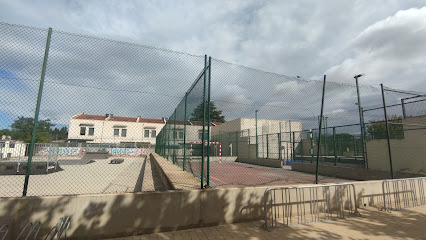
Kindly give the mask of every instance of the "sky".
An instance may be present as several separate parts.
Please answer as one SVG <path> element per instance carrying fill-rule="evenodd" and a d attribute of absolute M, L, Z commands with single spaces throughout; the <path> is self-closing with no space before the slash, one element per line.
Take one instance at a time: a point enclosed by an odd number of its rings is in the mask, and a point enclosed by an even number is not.
<path fill-rule="evenodd" d="M 230 120 L 237 117 L 252 117 L 254 109 L 264 110 L 263 118 L 313 118 L 318 115 L 321 85 L 308 80 L 321 80 L 327 74 L 327 81 L 353 86 L 355 74 L 365 73 L 360 79 L 366 105 L 378 105 L 377 90 L 381 82 L 388 87 L 421 93 L 426 92 L 426 1 L 413 0 L 363 1 L 346 0 L 324 1 L 164 1 L 160 0 L 146 1 L 20 1 L 0 0 L 0 22 L 35 27 L 15 32 L 16 27 L 4 26 L 0 30 L 3 56 L 0 60 L 0 77 L 3 81 L 0 115 L 9 117 L 0 123 L 1 128 L 19 115 L 31 115 L 35 106 L 24 103 L 35 101 L 47 27 L 53 28 L 53 33 L 48 66 L 41 116 L 65 125 L 71 116 L 83 112 L 93 114 L 104 114 L 110 111 L 120 115 L 140 115 L 153 118 L 167 117 L 172 113 L 203 66 L 204 54 L 212 57 L 212 97 Z M 347 118 L 355 118 L 354 94 L 356 89 L 339 89 L 331 83 L 326 114 L 337 114 L 350 111 Z M 408 95 L 394 95 L 394 102 Z M 319 91 L 310 93 L 311 84 Z M 377 100 L 370 100 L 369 95 L 375 95 Z M 307 96 L 312 97 L 301 103 Z"/>

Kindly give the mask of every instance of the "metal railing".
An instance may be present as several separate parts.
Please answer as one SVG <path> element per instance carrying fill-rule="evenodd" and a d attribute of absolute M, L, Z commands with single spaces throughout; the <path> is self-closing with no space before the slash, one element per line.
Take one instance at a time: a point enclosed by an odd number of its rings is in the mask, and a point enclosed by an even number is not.
<path fill-rule="evenodd" d="M 344 218 L 352 216 L 360 216 L 358 211 L 354 184 L 336 184 L 309 186 L 270 188 L 265 191 L 264 196 L 264 211 L 265 217 L 264 228 L 269 231 L 273 228 L 293 225 L 298 224 L 303 224 L 339 218 Z"/>
<path fill-rule="evenodd" d="M 399 210 L 405 208 L 421 206 L 426 205 L 426 196 L 425 191 L 426 181 L 426 177 L 419 177 L 417 178 L 396 179 L 390 180 L 384 180 L 382 184 L 383 196 L 383 204 L 384 202 L 383 210 L 388 211 L 395 210 Z"/>

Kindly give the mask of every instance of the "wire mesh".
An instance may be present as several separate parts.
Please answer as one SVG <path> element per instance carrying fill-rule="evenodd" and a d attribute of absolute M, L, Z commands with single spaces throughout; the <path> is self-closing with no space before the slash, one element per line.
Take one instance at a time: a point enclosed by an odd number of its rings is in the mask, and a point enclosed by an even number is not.
<path fill-rule="evenodd" d="M 52 32 L 49 49 L 45 49 L 48 32 L 43 29 L 0 23 L 0 129 L 2 138 L 0 142 L 1 188 L 2 197 L 21 196 L 30 150 L 34 148 L 27 195 L 39 196 L 47 195 L 90 194 L 168 190 L 165 174 L 178 167 L 177 176 L 187 173 L 202 184 L 195 187 L 210 187 L 283 185 L 315 182 L 317 175 L 320 182 L 330 182 L 424 176 L 424 169 L 425 94 L 385 88 L 385 95 L 388 125 L 385 120 L 383 99 L 380 88 L 371 86 L 327 82 L 323 93 L 324 81 L 293 77 L 262 71 L 204 56 L 196 56 L 142 45 L 56 31 Z M 149 155 L 154 151 L 172 164 L 165 168 Z M 30 144 L 34 122 L 33 116 L 39 116 L 35 145 Z M 42 91 L 38 91 L 42 71 L 45 67 L 45 80 Z M 41 97 L 40 112 L 35 111 L 37 96 Z M 46 67 L 43 63 L 45 50 L 49 52 Z M 324 97 L 324 112 L 321 117 L 321 102 Z"/>

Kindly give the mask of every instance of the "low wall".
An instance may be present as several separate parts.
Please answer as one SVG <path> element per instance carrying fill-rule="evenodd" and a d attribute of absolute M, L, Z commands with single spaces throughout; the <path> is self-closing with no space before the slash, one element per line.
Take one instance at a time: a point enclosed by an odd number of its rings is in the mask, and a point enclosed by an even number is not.
<path fill-rule="evenodd" d="M 243 158 L 238 158 L 236 161 L 238 162 L 245 163 L 262 166 L 278 168 L 282 168 L 283 165 L 281 160 L 275 159 L 263 159 L 259 158 L 255 159 Z"/>
<path fill-rule="evenodd" d="M 319 175 L 327 176 L 346 179 L 353 180 L 359 180 L 363 181 L 367 180 L 371 180 L 390 179 L 391 177 L 390 172 L 367 169 L 361 166 L 341 165 L 334 166 L 334 164 L 326 163 L 321 163 L 319 166 Z M 305 162 L 301 163 L 297 162 L 292 162 L 292 170 L 302 172 L 311 173 L 316 174 L 316 165 L 314 161 L 313 163 Z M 407 178 L 420 177 L 420 175 L 405 173 L 394 173 L 394 178 Z"/>
<path fill-rule="evenodd" d="M 138 193 L 91 195 L 43 197 L 9 198 L 0 199 L 0 223 L 9 224 L 9 233 L 6 239 L 15 239 L 21 230 L 27 222 L 41 221 L 42 225 L 39 237 L 44 238 L 60 217 L 71 216 L 71 223 L 67 238 L 74 239 L 98 239 L 120 237 L 152 232 L 167 231 L 198 227 L 263 219 L 264 215 L 263 211 L 264 193 L 267 187 L 248 187 L 246 188 L 233 188 L 175 191 Z M 382 181 L 366 181 L 364 182 L 354 182 L 358 206 L 382 206 Z"/>
<path fill-rule="evenodd" d="M 0 175 L 25 175 L 28 163 L 26 162 L 15 162 L 3 161 L 5 162 L 0 162 Z M 58 166 L 56 162 L 32 162 L 31 165 L 30 174 L 33 175 L 46 174 L 56 172 L 62 170 L 59 165 Z"/>

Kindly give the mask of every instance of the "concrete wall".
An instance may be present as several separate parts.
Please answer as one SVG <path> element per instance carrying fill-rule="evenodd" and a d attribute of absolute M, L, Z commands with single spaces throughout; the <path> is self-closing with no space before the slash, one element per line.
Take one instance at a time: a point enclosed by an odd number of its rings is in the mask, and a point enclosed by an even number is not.
<path fill-rule="evenodd" d="M 352 180 L 370 180 L 389 179 L 391 178 L 390 171 L 382 171 L 371 169 L 366 169 L 361 166 L 340 165 L 334 166 L 333 164 L 325 163 L 321 163 L 319 167 L 319 175 L 321 175 Z M 302 172 L 311 173 L 316 174 L 316 163 L 315 165 L 316 157 L 313 163 L 306 162 L 302 163 L 292 162 L 292 170 Z M 395 173 L 394 176 L 396 178 L 406 178 L 419 177 L 422 176 L 417 174 L 403 173 Z"/>
<path fill-rule="evenodd" d="M 249 187 L 247 188 L 209 189 L 201 190 L 141 193 L 92 195 L 45 197 L 11 198 L 0 200 L 0 222 L 9 225 L 8 239 L 15 238 L 28 221 L 41 221 L 42 227 L 39 236 L 44 238 L 49 230 L 54 226 L 59 218 L 63 216 L 71 216 L 71 223 L 68 235 L 71 239 L 93 239 L 126 236 L 150 232 L 166 231 L 173 230 L 261 219 L 263 218 L 263 196 L 267 187 Z M 360 206 L 368 205 L 381 206 L 381 181 L 371 181 L 367 182 L 354 182 L 359 207 Z"/>
<path fill-rule="evenodd" d="M 425 159 L 426 153 L 426 129 L 418 129 L 419 127 L 403 125 L 404 131 L 404 139 L 391 139 L 391 147 L 393 170 L 397 172 L 419 174 L 426 176 L 426 163 Z M 367 141 L 367 149 L 369 168 L 377 170 L 390 171 L 390 168 L 388 150 L 387 139 L 376 139 Z M 403 123 L 409 123 L 426 124 L 426 116 L 421 116 L 419 117 L 412 117 L 403 119 Z M 417 130 L 409 130 L 415 128 Z"/>

